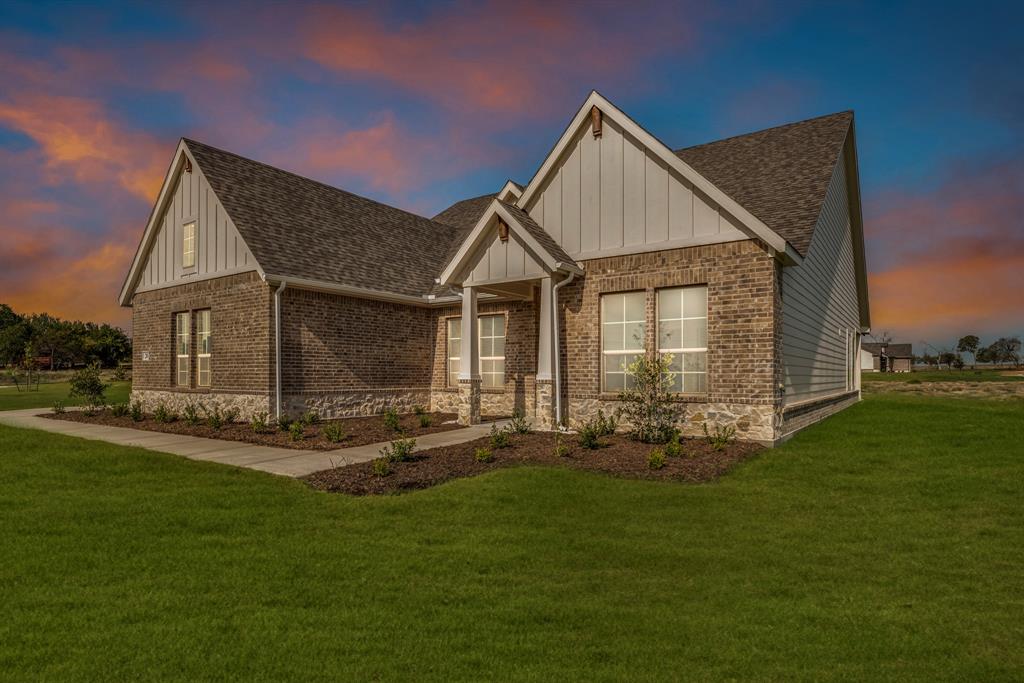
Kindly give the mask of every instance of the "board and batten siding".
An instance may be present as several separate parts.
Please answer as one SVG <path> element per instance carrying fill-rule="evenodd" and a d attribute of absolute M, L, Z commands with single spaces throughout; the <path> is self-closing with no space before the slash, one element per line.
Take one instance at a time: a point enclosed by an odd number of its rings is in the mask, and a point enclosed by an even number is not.
<path fill-rule="evenodd" d="M 158 223 L 159 227 L 138 282 L 137 288 L 143 290 L 173 285 L 194 279 L 213 277 L 256 269 L 256 262 L 197 165 L 193 164 L 193 173 L 180 172 L 163 214 Z M 182 269 L 182 248 L 183 224 L 191 220 L 196 220 L 196 266 L 187 273 Z"/>
<path fill-rule="evenodd" d="M 492 240 L 481 253 L 476 265 L 463 283 L 469 285 L 504 282 L 515 280 L 543 277 L 546 271 L 534 258 L 518 240 L 514 234 L 510 234 L 508 241 L 502 242 L 498 236 L 494 229 Z"/>
<path fill-rule="evenodd" d="M 530 201 L 527 211 L 574 259 L 581 260 L 614 255 L 747 239 L 735 220 L 699 190 L 663 163 L 661 159 L 613 121 L 605 118 L 602 137 L 594 138 L 588 124 L 581 128 L 542 188 Z"/>
<path fill-rule="evenodd" d="M 859 307 L 847 187 L 845 152 L 836 165 L 810 245 L 801 265 L 783 268 L 782 300 L 783 308 L 783 350 L 785 403 L 789 404 L 847 391 L 848 363 L 858 368 L 857 356 L 859 345 L 851 352 L 848 348 L 850 334 L 857 335 L 859 331 Z"/>

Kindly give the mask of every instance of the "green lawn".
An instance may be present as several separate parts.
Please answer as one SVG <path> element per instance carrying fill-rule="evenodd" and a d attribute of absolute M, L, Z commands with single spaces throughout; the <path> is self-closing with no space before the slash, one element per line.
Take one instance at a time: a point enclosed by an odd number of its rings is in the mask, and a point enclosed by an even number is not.
<path fill-rule="evenodd" d="M 1024 376 L 1016 376 L 1005 374 L 1013 371 L 1009 369 L 995 370 L 986 368 L 974 370 L 966 368 L 962 370 L 932 370 L 916 371 L 909 373 L 885 373 L 865 372 L 861 375 L 864 382 L 906 382 L 910 381 L 925 382 L 989 382 L 994 381 L 1003 382 L 1024 381 Z"/>
<path fill-rule="evenodd" d="M 15 387 L 11 385 L 0 387 L 0 411 L 33 408 L 51 408 L 56 401 L 62 401 L 68 406 L 81 404 L 81 399 L 72 399 L 68 397 L 70 387 L 67 382 L 41 383 L 38 391 L 20 391 Z M 127 402 L 131 389 L 131 382 L 112 382 L 106 396 L 109 403 Z"/>
<path fill-rule="evenodd" d="M 570 470 L 531 468 L 505 470 L 398 497 L 359 499 L 310 491 L 300 482 L 156 453 L 0 427 L 0 679 L 97 679 L 600 680 L 705 679 L 844 680 L 1020 680 L 1024 675 L 1024 412 L 1022 404 L 883 395 L 872 397 L 707 486 L 628 481 Z"/>

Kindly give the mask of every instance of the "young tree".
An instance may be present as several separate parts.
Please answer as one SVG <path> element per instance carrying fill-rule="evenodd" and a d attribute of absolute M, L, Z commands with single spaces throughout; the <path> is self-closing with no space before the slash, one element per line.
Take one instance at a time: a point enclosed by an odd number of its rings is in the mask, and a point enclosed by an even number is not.
<path fill-rule="evenodd" d="M 953 365 L 957 358 L 956 354 L 950 351 L 942 351 L 939 356 L 939 363 L 947 366 L 948 369 L 952 369 Z"/>
<path fill-rule="evenodd" d="M 970 353 L 974 362 L 972 364 L 972 369 L 976 367 L 977 359 L 977 353 L 980 343 L 979 337 L 975 335 L 967 335 L 960 338 L 957 344 L 957 351 L 960 353 Z"/>
<path fill-rule="evenodd" d="M 1011 363 L 1016 367 L 1020 365 L 1021 340 L 1017 337 L 1003 337 L 996 340 L 989 348 L 991 354 L 994 362 L 1001 363 Z"/>

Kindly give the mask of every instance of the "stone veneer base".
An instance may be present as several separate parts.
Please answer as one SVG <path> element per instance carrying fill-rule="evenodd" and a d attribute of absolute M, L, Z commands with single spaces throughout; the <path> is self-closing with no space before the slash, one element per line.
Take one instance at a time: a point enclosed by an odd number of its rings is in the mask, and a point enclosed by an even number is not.
<path fill-rule="evenodd" d="M 270 413 L 270 397 L 252 394 L 181 392 L 160 390 L 133 389 L 129 400 L 141 402 L 145 412 L 153 412 L 160 403 L 168 409 L 180 415 L 188 404 L 201 408 L 212 409 L 215 405 L 222 410 L 237 410 L 239 420 L 249 420 L 257 413 Z"/>
<path fill-rule="evenodd" d="M 426 388 L 396 388 L 373 390 L 353 390 L 326 392 L 285 393 L 282 397 L 282 407 L 285 414 L 296 416 L 309 411 L 315 412 L 323 419 L 382 414 L 387 408 L 393 408 L 400 413 L 411 413 L 415 407 L 433 408 L 430 390 Z M 446 412 L 456 412 L 454 409 Z"/>

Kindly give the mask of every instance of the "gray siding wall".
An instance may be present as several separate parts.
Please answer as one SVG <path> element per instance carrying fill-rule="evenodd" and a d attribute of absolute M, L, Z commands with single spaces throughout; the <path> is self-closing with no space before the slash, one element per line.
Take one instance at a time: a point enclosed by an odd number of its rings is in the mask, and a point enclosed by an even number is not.
<path fill-rule="evenodd" d="M 257 269 L 255 261 L 197 165 L 193 164 L 193 173 L 180 173 L 158 225 L 159 229 L 151 247 L 138 284 L 138 289 L 151 289 L 178 284 L 189 280 Z M 192 219 L 197 221 L 196 244 L 196 267 L 187 274 L 182 268 L 182 242 L 183 224 Z"/>
<path fill-rule="evenodd" d="M 737 222 L 714 202 L 669 168 L 654 153 L 606 117 L 601 138 L 593 138 L 589 122 L 578 132 L 544 187 L 533 197 L 526 209 L 533 219 L 550 233 L 570 255 L 579 260 L 614 255 L 746 239 Z"/>
<path fill-rule="evenodd" d="M 495 229 L 491 242 L 481 254 L 475 267 L 465 280 L 465 284 L 481 284 L 489 282 L 500 282 L 517 279 L 540 277 L 545 274 L 544 268 L 533 257 L 518 240 L 513 233 L 505 243 L 500 240 Z"/>
<path fill-rule="evenodd" d="M 812 241 L 802 264 L 785 268 L 783 272 L 782 300 L 783 304 L 783 347 L 785 402 L 789 404 L 808 399 L 847 391 L 847 331 L 856 335 L 859 328 L 858 304 L 844 153 L 837 164 Z"/>

